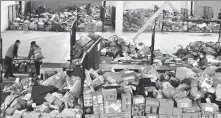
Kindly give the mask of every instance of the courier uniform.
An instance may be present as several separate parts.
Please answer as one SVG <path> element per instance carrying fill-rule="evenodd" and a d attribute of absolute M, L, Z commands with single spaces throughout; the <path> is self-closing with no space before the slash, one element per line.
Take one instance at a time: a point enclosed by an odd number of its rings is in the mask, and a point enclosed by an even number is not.
<path fill-rule="evenodd" d="M 12 64 L 14 57 L 17 57 L 18 47 L 16 44 L 14 44 L 10 46 L 6 53 L 5 60 L 5 64 L 7 65 L 7 69 L 5 75 L 6 76 L 13 76 L 12 68 Z"/>
<path fill-rule="evenodd" d="M 35 63 L 36 73 L 38 75 L 40 75 L 40 67 L 42 63 L 42 62 L 40 59 L 39 61 L 35 60 L 34 63 Z M 32 56 L 34 56 L 34 51 L 38 50 L 36 49 L 42 49 L 40 47 L 36 45 L 37 46 L 31 46 L 30 51 L 28 57 L 29 58 Z"/>

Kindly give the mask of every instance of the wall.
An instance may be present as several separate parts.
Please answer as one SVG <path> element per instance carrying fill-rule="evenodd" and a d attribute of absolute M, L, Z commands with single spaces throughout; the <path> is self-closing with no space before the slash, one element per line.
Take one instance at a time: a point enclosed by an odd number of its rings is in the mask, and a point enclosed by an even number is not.
<path fill-rule="evenodd" d="M 219 11 L 220 13 L 221 5 L 221 1 L 195 1 L 194 6 L 194 15 L 197 16 L 202 16 L 203 12 L 204 6 L 208 6 L 213 7 L 214 17 L 215 18 L 219 17 L 218 16 Z"/>
<path fill-rule="evenodd" d="M 1 32 L 7 29 L 9 24 L 8 21 L 8 6 L 11 5 L 15 4 L 15 1 L 1 1 Z"/>
<path fill-rule="evenodd" d="M 166 1 L 132 1 L 123 9 L 130 9 L 145 8 L 154 8 L 154 5 L 158 5 L 159 7 L 163 5 L 165 2 Z M 190 8 L 190 1 L 171 1 L 171 2 L 175 8 L 179 11 L 182 9 L 180 8 Z M 172 8 L 168 7 L 170 6 L 166 7 L 167 10 L 168 8 L 168 10 Z"/>
<path fill-rule="evenodd" d="M 93 4 L 97 4 L 101 5 L 101 1 L 96 1 L 98 0 L 94 1 L 80 1 L 70 0 L 60 1 L 56 1 L 56 2 L 52 0 L 51 1 L 50 0 L 46 1 L 32 1 L 32 10 L 37 8 L 39 5 L 43 5 L 43 4 L 47 7 L 45 8 L 56 9 L 54 10 L 59 9 L 72 6 L 79 4 L 86 4 L 91 2 Z"/>

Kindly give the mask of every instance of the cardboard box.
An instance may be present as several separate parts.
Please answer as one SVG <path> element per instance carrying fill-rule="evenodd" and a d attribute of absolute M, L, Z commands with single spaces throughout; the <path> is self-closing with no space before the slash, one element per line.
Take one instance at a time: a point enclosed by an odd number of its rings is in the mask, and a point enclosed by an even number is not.
<path fill-rule="evenodd" d="M 103 96 L 101 92 L 94 92 L 92 93 L 93 97 L 93 105 L 103 104 Z"/>
<path fill-rule="evenodd" d="M 195 112 L 197 113 L 183 113 L 182 117 L 185 118 L 201 118 L 201 113 L 199 112 Z"/>
<path fill-rule="evenodd" d="M 146 116 L 133 116 L 133 118 L 146 118 Z"/>
<path fill-rule="evenodd" d="M 102 91 L 103 95 L 103 97 L 104 101 L 109 100 L 117 100 L 117 90 L 115 89 L 103 89 L 103 93 Z"/>
<path fill-rule="evenodd" d="M 145 102 L 145 98 L 141 95 L 136 95 L 138 96 L 134 96 L 133 99 L 133 104 L 144 104 Z"/>
<path fill-rule="evenodd" d="M 183 113 L 189 113 L 200 112 L 201 111 L 200 107 L 196 104 L 192 104 L 194 105 L 190 108 L 183 108 Z"/>
<path fill-rule="evenodd" d="M 144 115 L 145 105 L 146 104 L 133 104 L 132 107 L 132 115 L 135 116 L 143 116 Z"/>
<path fill-rule="evenodd" d="M 214 112 L 219 111 L 219 106 L 217 104 L 213 103 L 202 103 L 200 104 L 202 111 L 210 112 Z"/>
<path fill-rule="evenodd" d="M 180 108 L 173 108 L 173 115 L 176 116 L 181 116 L 182 114 L 182 109 Z"/>
<path fill-rule="evenodd" d="M 33 112 L 29 113 L 25 112 L 22 116 L 22 118 L 39 118 L 40 117 L 40 113 L 37 113 Z M 56 118 L 62 118 L 58 116 L 60 115 L 56 116 Z M 53 117 L 51 115 L 53 114 L 50 114 L 50 117 Z"/>
<path fill-rule="evenodd" d="M 56 99 L 57 98 L 53 96 L 53 95 L 49 93 L 45 96 L 44 100 L 45 99 L 48 103 L 53 104 L 53 103 Z"/>
<path fill-rule="evenodd" d="M 159 107 L 160 103 L 158 99 L 151 98 L 147 98 L 146 101 L 146 106 L 150 106 Z"/>
<path fill-rule="evenodd" d="M 132 103 L 132 97 L 130 93 L 128 93 L 120 95 L 122 96 L 122 110 L 123 112 L 130 111 L 131 111 L 132 105 L 131 107 Z"/>
<path fill-rule="evenodd" d="M 171 115 L 159 115 L 159 118 L 173 118 L 173 116 Z"/>
<path fill-rule="evenodd" d="M 6 114 L 11 115 L 13 114 L 16 109 L 14 108 L 9 107 L 6 111 Z"/>
<path fill-rule="evenodd" d="M 160 107 L 164 107 L 171 108 L 171 110 L 174 106 L 174 101 L 169 99 L 159 99 L 160 105 Z"/>
<path fill-rule="evenodd" d="M 131 111 L 127 111 L 129 112 L 125 112 L 117 113 L 117 118 L 131 118 Z M 102 116 L 102 118 L 103 118 L 103 117 Z"/>
<path fill-rule="evenodd" d="M 151 114 L 151 107 L 150 106 L 146 106 L 145 109 L 145 113 L 147 114 Z"/>
<path fill-rule="evenodd" d="M 206 112 L 202 111 L 201 114 L 202 112 L 202 118 L 214 118 L 219 116 L 217 114 L 219 113 L 211 112 Z"/>
<path fill-rule="evenodd" d="M 120 75 L 120 74 L 115 73 L 111 72 L 107 72 L 104 74 L 104 78 L 112 83 L 118 83 L 118 84 L 124 81 L 123 80 L 123 79 Z"/>
<path fill-rule="evenodd" d="M 96 79 L 92 80 L 91 84 L 93 88 L 95 88 L 103 84 L 103 82 L 104 78 L 101 76 L 97 77 Z"/>
<path fill-rule="evenodd" d="M 63 102 L 61 100 L 57 99 L 54 101 L 54 105 L 58 106 L 62 106 Z"/>
<path fill-rule="evenodd" d="M 180 108 L 188 108 L 192 107 L 192 101 L 191 100 L 187 98 L 182 98 L 184 99 L 176 99 L 177 107 Z"/>
<path fill-rule="evenodd" d="M 172 115 L 173 113 L 173 108 L 168 107 L 164 106 L 166 107 L 160 107 L 159 110 L 159 114 L 162 115 Z"/>
<path fill-rule="evenodd" d="M 85 118 L 100 118 L 100 115 L 92 114 L 85 114 Z"/>
<path fill-rule="evenodd" d="M 151 114 L 158 114 L 159 108 L 157 107 L 151 107 Z"/>
<path fill-rule="evenodd" d="M 173 116 L 173 118 L 182 118 L 182 114 L 181 116 Z"/>
<path fill-rule="evenodd" d="M 109 114 L 111 113 L 107 114 L 100 114 L 100 118 L 131 118 L 131 112 L 122 112 L 120 113 L 113 113 Z"/>
<path fill-rule="evenodd" d="M 84 106 L 89 107 L 93 106 L 93 98 L 92 94 L 84 94 Z"/>
<path fill-rule="evenodd" d="M 104 105 L 102 104 L 98 104 L 100 105 L 93 105 L 93 110 L 94 114 L 99 114 L 104 113 Z"/>
<path fill-rule="evenodd" d="M 41 114 L 40 118 L 51 118 L 50 115 L 50 113 L 41 113 Z"/>
<path fill-rule="evenodd" d="M 147 117 L 145 118 L 158 118 L 158 115 L 156 114 L 149 114 L 145 116 Z"/>
<path fill-rule="evenodd" d="M 214 118 L 221 118 L 221 113 L 214 113 Z"/>
<path fill-rule="evenodd" d="M 122 112 L 121 104 L 121 100 L 117 100 L 115 101 L 105 101 L 104 104 L 104 113 L 113 113 L 118 112 L 116 113 L 121 112 Z"/>

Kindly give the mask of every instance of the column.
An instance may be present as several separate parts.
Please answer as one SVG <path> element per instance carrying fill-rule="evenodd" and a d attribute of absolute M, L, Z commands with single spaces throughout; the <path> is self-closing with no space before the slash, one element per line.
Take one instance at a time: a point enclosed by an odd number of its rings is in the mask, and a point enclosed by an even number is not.
<path fill-rule="evenodd" d="M 123 3 L 125 2 L 121 1 L 116 1 L 116 15 L 115 28 L 115 32 L 117 35 L 121 35 L 123 30 Z"/>

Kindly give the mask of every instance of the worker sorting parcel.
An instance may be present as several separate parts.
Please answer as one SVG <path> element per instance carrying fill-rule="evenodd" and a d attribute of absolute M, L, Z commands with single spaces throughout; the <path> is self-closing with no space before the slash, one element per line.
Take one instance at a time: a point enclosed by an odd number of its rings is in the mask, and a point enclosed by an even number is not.
<path fill-rule="evenodd" d="M 5 73 L 4 78 L 16 78 L 16 76 L 14 76 L 13 71 L 13 64 L 14 60 L 18 58 L 18 52 L 19 46 L 21 43 L 21 41 L 20 40 L 16 40 L 15 43 L 12 44 L 8 49 L 6 53 L 4 63 L 6 68 L 6 72 Z M 36 41 L 32 41 L 30 45 L 30 50 L 28 56 L 29 61 L 30 59 L 29 63 L 30 63 L 33 56 L 35 67 L 36 73 L 35 73 L 37 76 L 40 75 L 40 67 L 44 58 L 41 52 L 41 47 L 36 44 Z"/>

